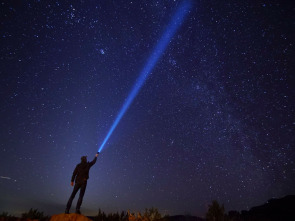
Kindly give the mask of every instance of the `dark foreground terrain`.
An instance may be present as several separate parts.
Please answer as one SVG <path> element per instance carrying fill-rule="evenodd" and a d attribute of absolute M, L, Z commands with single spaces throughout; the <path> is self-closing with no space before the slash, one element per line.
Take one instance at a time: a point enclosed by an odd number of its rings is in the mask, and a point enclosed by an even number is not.
<path fill-rule="evenodd" d="M 253 207 L 248 211 L 244 210 L 240 212 L 236 211 L 230 211 L 226 214 L 224 216 L 222 220 L 227 221 L 295 221 L 295 195 L 289 195 L 279 199 L 272 199 L 268 200 L 265 204 L 259 206 Z M 172 216 L 168 217 L 164 217 L 165 221 L 204 221 L 205 219 L 193 216 Z M 218 218 L 215 220 L 219 220 Z"/>
<path fill-rule="evenodd" d="M 289 195 L 279 199 L 272 199 L 268 200 L 265 204 L 259 206 L 253 207 L 249 211 L 244 210 L 240 212 L 236 211 L 230 211 L 226 214 L 222 214 L 220 218 L 220 213 L 213 218 L 212 220 L 237 221 L 290 221 L 295 221 L 295 195 Z M 123 216 L 110 216 L 112 217 L 103 216 L 87 217 L 81 216 L 80 219 L 77 219 L 77 215 L 72 214 L 68 215 L 63 214 L 57 215 L 51 216 L 53 217 L 45 216 L 36 210 L 31 209 L 29 213 L 25 213 L 26 217 L 21 218 L 10 216 L 4 212 L 0 217 L 0 221 L 28 221 L 35 220 L 46 221 L 50 220 L 54 218 L 54 221 L 59 220 L 58 218 L 61 217 L 63 221 L 67 215 L 66 220 L 71 221 L 73 220 L 78 221 L 82 219 L 84 220 L 88 219 L 96 221 L 156 221 L 143 218 L 134 217 L 132 218 L 126 214 Z M 157 221 L 203 221 L 207 219 L 205 219 L 194 216 L 189 216 L 178 215 L 174 216 L 165 216 Z"/>

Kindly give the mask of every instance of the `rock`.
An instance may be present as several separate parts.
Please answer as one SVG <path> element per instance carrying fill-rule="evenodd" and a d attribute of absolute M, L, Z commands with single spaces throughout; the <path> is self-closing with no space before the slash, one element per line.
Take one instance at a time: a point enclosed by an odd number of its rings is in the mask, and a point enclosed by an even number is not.
<path fill-rule="evenodd" d="M 53 215 L 50 220 L 51 221 L 91 221 L 90 219 L 82 215 L 73 213 L 71 214 L 63 214 Z"/>

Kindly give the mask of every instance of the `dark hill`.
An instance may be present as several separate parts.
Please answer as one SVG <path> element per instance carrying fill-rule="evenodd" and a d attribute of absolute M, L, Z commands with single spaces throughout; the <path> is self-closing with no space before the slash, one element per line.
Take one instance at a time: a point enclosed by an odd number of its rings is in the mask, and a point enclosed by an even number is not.
<path fill-rule="evenodd" d="M 272 199 L 268 200 L 268 202 L 260 206 L 257 206 L 252 208 L 248 211 L 242 211 L 241 214 L 235 211 L 230 211 L 229 214 L 229 219 L 233 221 L 241 221 L 239 220 L 248 221 L 248 220 L 255 221 L 272 221 L 276 220 L 293 221 L 295 220 L 295 195 L 289 195 L 279 199 Z"/>
<path fill-rule="evenodd" d="M 280 199 L 272 199 L 270 200 L 265 204 L 261 206 L 254 207 L 250 209 L 249 213 L 252 217 L 253 214 L 256 217 L 258 217 L 271 220 L 295 220 L 295 195 L 290 195 Z"/>

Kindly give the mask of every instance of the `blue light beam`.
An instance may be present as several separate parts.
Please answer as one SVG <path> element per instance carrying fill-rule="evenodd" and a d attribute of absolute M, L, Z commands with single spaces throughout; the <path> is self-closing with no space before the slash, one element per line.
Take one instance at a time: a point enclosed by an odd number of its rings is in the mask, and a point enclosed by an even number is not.
<path fill-rule="evenodd" d="M 104 146 L 115 129 L 123 116 L 138 93 L 140 89 L 143 85 L 148 76 L 163 53 L 167 47 L 172 37 L 173 37 L 177 30 L 181 25 L 183 21 L 191 6 L 191 1 L 183 1 L 172 18 L 170 23 L 167 27 L 164 33 L 154 49 L 147 62 L 140 74 L 137 80 L 130 93 L 118 114 L 114 122 L 98 150 L 98 152 L 101 152 Z"/>

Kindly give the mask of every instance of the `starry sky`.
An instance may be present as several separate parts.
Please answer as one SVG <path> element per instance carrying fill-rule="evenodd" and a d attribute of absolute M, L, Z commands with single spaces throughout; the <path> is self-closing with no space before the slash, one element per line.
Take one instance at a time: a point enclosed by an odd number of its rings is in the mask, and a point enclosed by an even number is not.
<path fill-rule="evenodd" d="M 294 73 L 294 54 L 294 27 L 295 15 L 292 1 L 216 1 L 195 0 L 184 20 L 138 94 L 106 144 L 91 171 L 81 210 L 84 214 L 95 215 L 100 207 L 105 213 L 125 210 L 142 211 L 146 208 L 155 207 L 163 214 L 174 215 L 178 214 L 204 216 L 211 201 L 215 199 L 224 204 L 226 210 L 245 210 L 264 203 L 272 197 L 278 198 L 295 193 L 295 138 Z M 0 115 L 0 213 L 4 211 L 17 215 L 34 207 L 47 214 L 62 213 L 72 190 L 70 183 L 71 176 L 82 155 L 88 155 L 88 161 L 92 160 L 151 53 L 182 1 L 178 0 L 150 0 L 132 1 L 119 0 L 14 1 L 1 1 L 0 46 L 0 100 L 1 104 Z M 73 212 L 77 197 L 72 206 Z"/>

